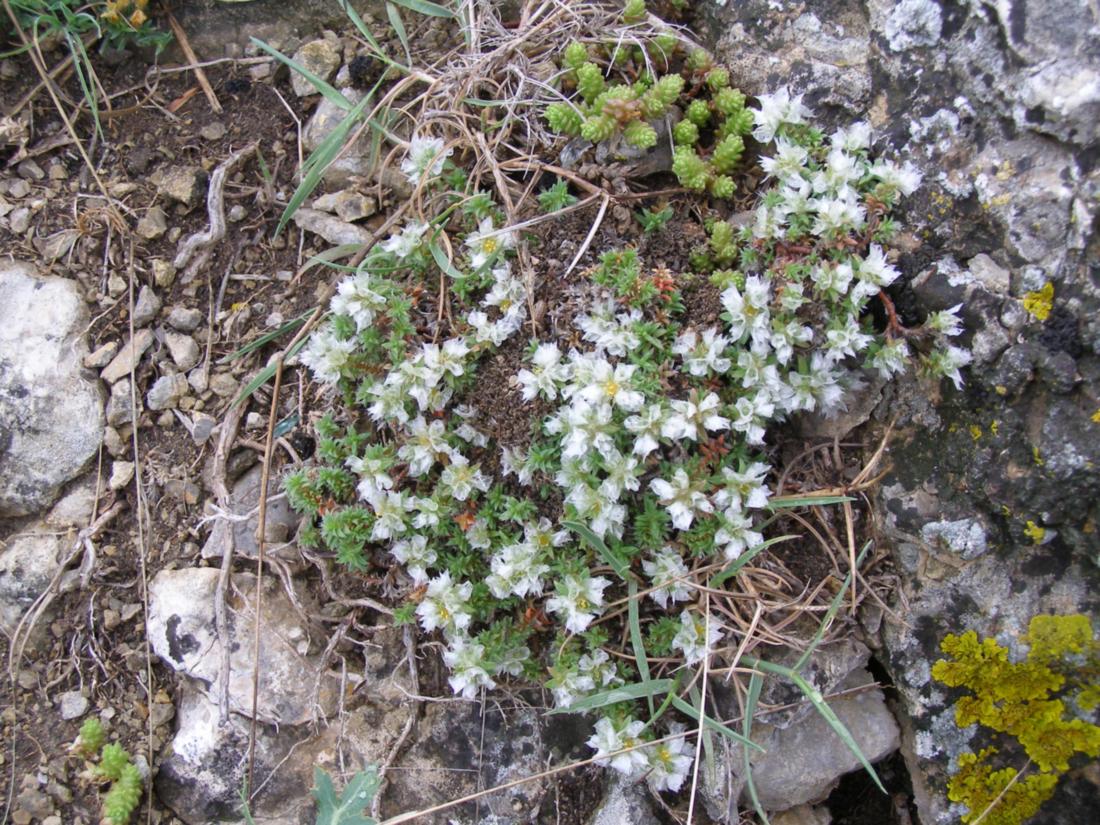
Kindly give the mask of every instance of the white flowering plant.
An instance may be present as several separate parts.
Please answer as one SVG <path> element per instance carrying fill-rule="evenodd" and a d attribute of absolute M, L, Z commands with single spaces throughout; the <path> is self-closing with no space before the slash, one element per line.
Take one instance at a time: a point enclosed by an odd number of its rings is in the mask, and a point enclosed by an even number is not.
<path fill-rule="evenodd" d="M 407 221 L 374 246 L 338 286 L 327 319 L 301 353 L 300 362 L 342 402 L 342 410 L 319 418 L 317 462 L 285 479 L 289 502 L 305 516 L 301 543 L 326 550 L 353 571 L 381 573 L 397 622 L 412 623 L 438 642 L 452 691 L 465 699 L 505 685 L 544 687 L 557 712 L 596 712 L 590 745 L 598 762 L 671 793 L 681 789 L 694 760 L 679 722 L 653 711 L 657 700 L 701 724 L 705 717 L 679 694 L 743 641 L 735 624 L 711 605 L 710 595 L 774 542 L 777 514 L 796 503 L 777 495 L 769 438 L 794 415 L 836 415 L 866 373 L 892 378 L 916 364 L 926 375 L 960 384 L 968 355 L 950 342 L 961 330 L 957 308 L 936 314 L 917 330 L 902 327 L 887 291 L 902 276 L 887 245 L 895 230 L 890 211 L 920 184 L 915 169 L 873 157 L 871 128 L 861 123 L 824 136 L 801 99 L 783 88 L 743 108 L 737 127 L 756 142 L 764 189 L 751 221 L 737 229 L 717 212 L 708 219 L 708 244 L 693 255 L 695 274 L 648 266 L 634 248 L 606 251 L 586 272 L 583 303 L 561 308 L 557 333 L 535 322 L 531 285 L 540 273 L 517 255 L 527 241 L 486 193 L 474 192 L 441 139 L 424 132 L 411 141 L 401 170 L 430 193 L 439 213 Z M 477 387 L 489 357 L 512 366 L 502 393 L 531 421 L 526 437 L 497 433 Z M 705 283 L 715 296 L 713 316 L 705 321 L 685 307 L 684 286 Z M 694 56 L 682 69 L 717 90 L 728 88 L 710 57 Z M 875 301 L 886 315 L 885 323 L 874 322 Z"/>

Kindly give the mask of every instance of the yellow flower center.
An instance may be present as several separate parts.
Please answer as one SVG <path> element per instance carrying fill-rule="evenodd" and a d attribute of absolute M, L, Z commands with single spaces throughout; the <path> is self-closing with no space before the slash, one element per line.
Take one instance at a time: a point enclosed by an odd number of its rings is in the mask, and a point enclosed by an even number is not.
<path fill-rule="evenodd" d="M 603 388 L 605 392 L 609 397 L 614 398 L 620 390 L 620 385 L 613 379 L 604 383 Z"/>
<path fill-rule="evenodd" d="M 589 601 L 583 596 L 577 599 L 576 605 L 579 610 L 584 611 L 588 609 L 590 605 Z"/>
<path fill-rule="evenodd" d="M 499 240 L 495 237 L 482 239 L 482 248 L 486 255 L 493 255 L 499 248 Z"/>

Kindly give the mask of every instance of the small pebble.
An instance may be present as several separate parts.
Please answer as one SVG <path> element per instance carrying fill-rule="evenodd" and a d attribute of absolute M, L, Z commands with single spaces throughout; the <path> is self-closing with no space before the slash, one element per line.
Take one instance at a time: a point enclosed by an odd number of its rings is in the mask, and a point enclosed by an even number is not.
<path fill-rule="evenodd" d="M 102 369 L 115 357 L 121 344 L 117 341 L 109 341 L 102 345 L 83 359 L 83 364 L 86 368 L 95 369 Z"/>
<path fill-rule="evenodd" d="M 113 463 L 111 476 L 109 482 L 109 486 L 111 490 L 120 490 L 124 488 L 132 481 L 135 471 L 135 466 L 133 462 L 127 461 L 116 461 Z"/>
<path fill-rule="evenodd" d="M 227 131 L 226 126 L 220 122 L 214 122 L 203 127 L 200 131 L 200 136 L 207 141 L 217 141 L 224 137 Z"/>
<path fill-rule="evenodd" d="M 111 609 L 107 609 L 103 611 L 102 618 L 104 628 L 109 631 L 118 627 L 121 623 L 121 617 L 118 611 Z"/>
<path fill-rule="evenodd" d="M 67 691 L 59 695 L 60 714 L 63 720 L 71 720 L 79 718 L 87 712 L 89 705 L 89 700 L 79 691 Z"/>
<path fill-rule="evenodd" d="M 143 285 L 140 290 L 134 308 L 133 322 L 136 327 L 145 326 L 155 318 L 161 307 L 161 300 L 148 285 Z"/>

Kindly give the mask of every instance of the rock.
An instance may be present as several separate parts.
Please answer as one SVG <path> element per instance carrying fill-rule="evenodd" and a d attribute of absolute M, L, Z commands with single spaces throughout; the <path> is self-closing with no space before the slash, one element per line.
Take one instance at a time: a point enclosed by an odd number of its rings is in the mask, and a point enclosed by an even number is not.
<path fill-rule="evenodd" d="M 149 179 L 156 186 L 158 194 L 189 207 L 195 206 L 204 195 L 207 178 L 207 173 L 199 166 L 177 166 L 164 169 L 159 169 L 152 174 Z"/>
<path fill-rule="evenodd" d="M 190 388 L 185 376 L 181 374 L 160 376 L 147 393 L 147 407 L 153 411 L 160 411 L 177 407 L 181 398 L 185 396 Z"/>
<path fill-rule="evenodd" d="M 168 288 L 174 283 L 176 272 L 175 267 L 168 261 L 161 259 L 154 259 L 152 262 L 152 268 L 155 286 L 162 288 Z"/>
<path fill-rule="evenodd" d="M 225 724 L 220 722 L 218 706 L 192 683 L 184 681 L 177 714 L 178 727 L 168 752 L 161 762 L 154 783 L 158 799 L 170 807 L 187 825 L 198 825 L 236 819 L 240 809 L 240 790 L 247 779 L 249 722 L 232 712 Z M 308 796 L 309 784 L 299 776 L 289 776 L 283 761 L 300 736 L 288 728 L 277 734 L 262 725 L 257 728 L 255 756 L 255 775 L 273 776 L 276 768 L 280 766 L 279 781 L 269 783 L 260 796 L 261 803 L 268 803 L 272 796 L 285 807 Z M 257 817 L 257 821 L 276 825 L 295 825 L 298 819 Z M 254 802 L 252 808 L 254 816 L 267 811 L 268 805 L 259 808 Z"/>
<path fill-rule="evenodd" d="M 800 805 L 769 817 L 772 825 L 831 825 L 832 817 L 827 807 L 814 807 L 807 805 Z"/>
<path fill-rule="evenodd" d="M 209 386 L 211 390 L 220 397 L 225 398 L 235 397 L 240 389 L 240 384 L 231 374 L 222 372 L 214 375 L 210 378 Z M 194 375 L 193 371 L 190 375 Z"/>
<path fill-rule="evenodd" d="M 353 222 L 375 214 L 377 207 L 373 198 L 352 190 L 342 190 L 342 191 L 321 196 L 314 201 L 313 208 L 318 210 L 335 213 L 342 221 Z"/>
<path fill-rule="evenodd" d="M 112 385 L 135 369 L 142 356 L 154 341 L 154 332 L 149 329 L 142 329 L 135 332 L 133 339 L 127 342 L 115 357 L 101 373 L 101 378 Z"/>
<path fill-rule="evenodd" d="M 752 754 L 753 778 L 762 806 L 771 813 L 824 799 L 844 774 L 863 767 L 794 684 L 778 676 L 769 676 L 764 682 L 759 703 L 784 709 L 758 715 L 753 727 L 753 738 L 765 751 Z M 864 753 L 872 764 L 897 749 L 900 732 L 880 690 L 871 689 L 828 698 L 828 704 L 849 730 Z M 800 672 L 815 690 L 826 697 L 875 683 L 865 668 L 871 651 L 858 642 L 850 639 L 819 647 Z M 701 787 L 708 812 L 717 819 L 728 818 L 740 803 L 748 804 L 740 752 L 733 752 L 732 758 L 725 754 L 701 767 Z M 720 715 L 736 717 L 737 700 L 725 684 L 717 680 L 711 684 Z M 792 667 L 800 654 L 791 651 L 769 656 L 770 661 Z"/>
<path fill-rule="evenodd" d="M 370 141 L 363 136 L 352 145 L 344 149 L 336 160 L 325 170 L 324 179 L 336 186 L 345 186 L 356 176 L 365 177 L 371 175 L 372 167 L 370 160 Z M 322 98 L 303 130 L 302 137 L 303 146 L 308 153 L 314 151 L 339 125 L 347 113 L 326 98 Z M 340 92 L 352 104 L 358 103 L 362 97 L 362 92 L 349 88 Z M 405 185 L 406 194 L 410 191 L 406 180 Z M 398 176 L 404 181 L 404 176 Z"/>
<path fill-rule="evenodd" d="M 341 55 L 334 37 L 333 39 L 318 39 L 305 44 L 293 55 L 293 60 L 324 81 L 328 81 L 341 63 Z M 291 75 L 292 89 L 299 98 L 318 93 L 318 89 L 300 73 L 292 70 Z"/>
<path fill-rule="evenodd" d="M 408 770 L 393 772 L 382 808 L 385 816 L 418 810 L 465 795 L 480 787 L 490 788 L 517 778 L 532 776 L 545 769 L 549 753 L 540 715 L 529 709 L 502 710 L 498 707 L 486 706 L 484 719 L 478 703 L 428 703 L 419 725 L 418 739 L 401 762 Z M 549 786 L 546 779 L 527 783 L 488 796 L 480 800 L 481 821 L 512 825 L 531 820 Z M 474 821 L 475 808 L 472 802 L 444 813 L 417 819 L 432 825 L 446 825 L 450 820 Z M 480 765 L 480 784 L 476 769 Z"/>
<path fill-rule="evenodd" d="M 258 524 L 257 510 L 262 471 L 261 466 L 256 466 L 237 481 L 230 490 L 229 512 L 240 514 L 253 513 L 247 520 L 233 522 L 233 548 L 235 557 L 255 558 L 258 549 L 256 535 Z M 292 559 L 297 554 L 292 546 L 278 547 L 294 535 L 300 519 L 284 498 L 268 502 L 265 520 L 266 546 L 265 553 Z M 203 559 L 219 558 L 223 555 L 229 536 L 229 523 L 221 518 L 215 522 L 210 535 L 202 550 Z M 269 481 L 269 496 L 275 496 L 281 489 L 281 481 L 272 477 Z"/>
<path fill-rule="evenodd" d="M 60 567 L 60 557 L 66 550 L 65 543 L 56 532 L 33 527 L 27 531 L 16 535 L 6 540 L 6 547 L 0 551 L 0 629 L 10 636 L 24 613 L 47 588 Z"/>
<path fill-rule="evenodd" d="M 26 207 L 19 207 L 11 212 L 8 218 L 8 225 L 11 232 L 16 235 L 23 235 L 29 228 L 32 215 L 31 210 Z"/>
<path fill-rule="evenodd" d="M 193 332 L 202 323 L 206 316 L 201 310 L 179 306 L 173 306 L 169 312 L 166 320 L 168 325 L 182 332 Z"/>
<path fill-rule="evenodd" d="M 185 371 L 189 370 L 199 362 L 201 354 L 198 344 L 191 336 L 179 333 L 169 332 L 165 336 L 165 343 L 174 362 L 179 369 Z"/>
<path fill-rule="evenodd" d="M 67 721 L 80 718 L 86 713 L 89 707 L 89 700 L 79 691 L 68 691 L 61 694 L 59 698 L 60 714 L 62 719 Z"/>
<path fill-rule="evenodd" d="M 215 629 L 215 594 L 219 571 L 213 567 L 161 571 L 150 584 L 150 606 L 148 634 L 154 653 L 175 670 L 196 680 L 211 702 L 219 702 L 224 676 L 221 672 L 222 643 Z M 304 638 L 309 631 L 276 580 L 267 580 L 264 588 L 260 648 L 263 652 L 257 718 L 266 723 L 294 725 L 312 721 L 335 710 L 338 681 L 320 668 L 320 658 L 299 653 L 295 641 Z M 234 713 L 250 715 L 252 703 L 253 602 L 255 579 L 252 575 L 237 573 L 227 599 L 230 649 L 229 704 Z"/>
<path fill-rule="evenodd" d="M 136 229 L 139 236 L 147 240 L 154 240 L 162 236 L 167 230 L 167 221 L 165 213 L 161 207 L 154 205 L 148 209 L 138 222 Z"/>
<path fill-rule="evenodd" d="M 204 141 L 215 142 L 220 140 L 226 135 L 227 131 L 226 125 L 218 120 L 205 126 L 200 129 L 200 135 Z"/>
<path fill-rule="evenodd" d="M 112 490 L 120 490 L 126 487 L 133 479 L 135 471 L 135 466 L 133 462 L 125 461 L 115 461 L 112 466 L 112 471 L 108 486 Z"/>
<path fill-rule="evenodd" d="M 113 340 L 107 342 L 85 357 L 82 362 L 84 367 L 91 369 L 101 369 L 107 365 L 116 355 L 120 346 L 119 342 Z"/>
<path fill-rule="evenodd" d="M 134 306 L 133 322 L 135 327 L 142 327 L 154 320 L 161 307 L 162 303 L 160 299 L 148 285 L 143 285 L 140 290 Z"/>
<path fill-rule="evenodd" d="M 112 426 L 105 427 L 104 438 L 104 446 L 113 458 L 123 458 L 129 454 L 130 442 L 122 438 L 122 436 L 116 428 Z"/>
<path fill-rule="evenodd" d="M 196 444 L 203 444 L 209 439 L 217 425 L 217 421 L 214 417 L 201 412 L 193 414 L 192 422 L 191 435 Z"/>
<path fill-rule="evenodd" d="M 20 199 L 29 195 L 31 191 L 30 185 L 27 181 L 20 179 L 11 180 L 8 190 L 8 194 L 15 199 Z"/>
<path fill-rule="evenodd" d="M 27 159 L 20 162 L 17 166 L 17 172 L 23 179 L 39 182 L 45 179 L 46 174 L 38 164 L 32 159 Z"/>
<path fill-rule="evenodd" d="M 314 209 L 299 208 L 295 213 L 293 219 L 297 226 L 303 230 L 318 235 L 331 245 L 365 245 L 371 241 L 372 233 L 365 229 Z"/>
<path fill-rule="evenodd" d="M 628 822 L 632 825 L 660 825 L 660 820 L 655 816 L 644 782 L 633 783 L 616 774 L 612 778 L 605 797 L 589 821 L 589 825 L 623 825 Z"/>
<path fill-rule="evenodd" d="M 0 326 L 0 516 L 26 515 L 43 509 L 55 499 L 62 484 L 75 477 L 97 452 L 103 437 L 103 402 L 100 390 L 81 375 L 82 361 L 88 352 L 85 336 L 88 321 L 85 306 L 76 283 L 65 279 L 40 277 L 30 265 L 10 261 L 0 263 L 0 306 L 8 307 L 4 324 Z"/>
<path fill-rule="evenodd" d="M 112 385 L 110 396 L 108 400 L 106 414 L 108 423 L 115 427 L 134 422 L 136 417 L 131 392 L 131 380 L 127 378 L 119 381 Z M 138 408 L 137 413 L 139 416 L 142 409 L 140 395 L 137 400 Z"/>

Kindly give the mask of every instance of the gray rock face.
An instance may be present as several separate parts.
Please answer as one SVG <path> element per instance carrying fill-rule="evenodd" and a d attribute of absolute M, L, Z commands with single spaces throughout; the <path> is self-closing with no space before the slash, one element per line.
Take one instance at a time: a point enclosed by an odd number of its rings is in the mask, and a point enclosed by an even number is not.
<path fill-rule="evenodd" d="M 900 693 L 909 731 L 905 748 L 923 823 L 956 822 L 944 792 L 945 772 L 973 734 L 956 729 L 947 693 L 929 677 L 943 636 L 972 629 L 1012 645 L 1036 612 L 1097 613 L 1100 589 L 1100 444 L 1093 416 L 1100 407 L 1100 289 L 1096 227 L 1100 173 L 1094 158 L 1100 142 L 1100 31 L 1095 6 L 1083 0 L 1006 0 L 996 3 L 940 3 L 929 0 L 809 0 L 801 5 L 753 0 L 742 3 L 706 3 L 699 12 L 721 61 L 730 64 L 733 83 L 754 94 L 786 85 L 805 98 L 827 130 L 858 119 L 868 120 L 876 132 L 875 152 L 913 162 L 925 179 L 901 216 L 908 234 L 899 262 L 906 282 L 893 291 L 902 313 L 915 323 L 926 313 L 963 303 L 964 343 L 974 356 L 963 391 L 910 384 L 888 386 L 871 422 L 898 421 L 890 451 L 893 469 L 881 488 L 880 506 L 900 578 L 897 605 L 905 607 L 906 628 L 883 617 L 881 654 Z M 1061 788 L 1042 810 L 1051 821 L 1088 821 L 1096 815 Z M 1054 288 L 1053 308 L 1043 319 L 1024 306 L 1047 283 Z"/>
<path fill-rule="evenodd" d="M 367 244 L 373 236 L 368 230 L 325 213 L 313 209 L 299 208 L 295 213 L 293 219 L 296 225 L 305 231 L 310 232 L 319 236 L 329 243 L 335 245 Z"/>
<path fill-rule="evenodd" d="M 590 820 L 588 825 L 619 825 L 624 822 L 633 825 L 659 825 L 660 820 L 656 817 L 644 783 L 631 783 L 617 776 L 612 781 L 603 801 Z"/>
<path fill-rule="evenodd" d="M 230 490 L 230 510 L 241 519 L 230 522 L 223 519 L 217 520 L 202 551 L 204 558 L 219 558 L 224 554 L 231 529 L 233 538 L 233 551 L 236 556 L 246 558 L 255 558 L 258 548 L 257 538 L 259 493 L 262 477 L 262 469 L 258 464 L 242 476 Z M 287 544 L 296 529 L 300 519 L 290 506 L 284 497 L 277 497 L 281 489 L 280 480 L 273 478 L 269 480 L 269 498 L 265 519 L 265 552 L 291 561 L 296 555 L 293 546 Z"/>
<path fill-rule="evenodd" d="M 269 724 L 298 725 L 332 712 L 336 699 L 335 686 L 330 676 L 321 670 L 317 656 L 309 656 L 309 629 L 277 584 L 266 581 L 262 605 L 261 644 L 262 660 L 257 718 Z M 219 571 L 210 567 L 160 572 L 151 582 L 148 633 L 154 652 L 170 667 L 199 681 L 211 702 L 218 703 L 225 680 L 221 671 L 222 644 L 217 635 L 215 621 L 215 592 Z M 235 586 L 227 600 L 230 647 L 229 704 L 234 713 L 250 716 L 253 666 L 254 577 L 239 573 L 233 577 Z"/>
<path fill-rule="evenodd" d="M 193 0 L 176 11 L 181 24 L 189 34 L 192 45 L 201 59 L 213 59 L 237 55 L 250 46 L 250 37 L 255 37 L 280 47 L 288 40 L 308 37 L 319 32 L 324 28 L 345 26 L 348 21 L 339 4 L 320 0 L 255 0 L 245 3 L 227 3 L 214 0 Z M 360 14 L 385 13 L 380 0 L 351 0 L 351 4 Z"/>
<path fill-rule="evenodd" d="M 753 738 L 765 751 L 752 754 L 753 779 L 763 808 L 774 813 L 824 800 L 845 773 L 862 769 L 860 762 L 794 684 L 779 677 L 767 677 L 761 694 L 760 703 L 784 708 L 771 713 L 758 715 L 753 726 Z M 880 690 L 873 687 L 874 680 L 865 668 L 871 651 L 857 642 L 848 640 L 819 648 L 800 672 L 813 688 L 828 698 L 828 704 L 872 763 L 892 753 L 899 745 L 899 728 Z M 736 821 L 737 802 L 748 805 L 741 752 L 725 748 L 711 765 L 701 765 L 703 798 L 711 815 L 722 821 Z M 734 718 L 739 712 L 736 700 L 721 681 L 713 682 L 713 692 L 720 714 Z M 793 666 L 799 654 L 792 652 L 768 657 L 777 664 Z"/>
<path fill-rule="evenodd" d="M 43 509 L 53 501 L 62 485 L 80 473 L 102 443 L 104 422 L 103 401 L 99 387 L 81 376 L 82 359 L 88 354 L 84 333 L 87 322 L 85 307 L 75 283 L 59 278 L 41 278 L 29 265 L 0 261 L 0 306 L 6 307 L 4 324 L 0 326 L 0 516 L 26 515 Z"/>

